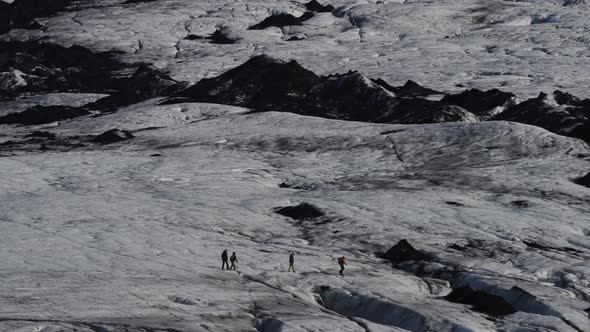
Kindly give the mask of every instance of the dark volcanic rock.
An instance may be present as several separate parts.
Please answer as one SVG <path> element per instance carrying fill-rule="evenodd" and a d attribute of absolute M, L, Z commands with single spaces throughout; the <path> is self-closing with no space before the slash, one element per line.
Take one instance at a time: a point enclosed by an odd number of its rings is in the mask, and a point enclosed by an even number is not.
<path fill-rule="evenodd" d="M 71 0 L 16 0 L 11 4 L 1 1 L 0 2 L 0 34 L 6 33 L 13 28 L 23 28 L 30 27 L 34 18 L 39 17 L 44 17 L 49 16 L 63 9 L 73 1 Z"/>
<path fill-rule="evenodd" d="M 386 253 L 381 256 L 381 258 L 386 259 L 395 264 L 407 261 L 429 261 L 431 257 L 417 250 L 405 239 L 401 240 L 395 245 L 389 249 Z"/>
<path fill-rule="evenodd" d="M 287 111 L 291 110 L 294 104 L 299 104 L 302 95 L 312 86 L 320 82 L 320 78 L 312 72 L 303 68 L 295 61 L 283 63 L 264 55 L 251 58 L 245 63 L 214 78 L 204 79 L 185 90 L 175 95 L 185 100 L 215 103 L 248 107 L 258 111 L 277 110 L 283 109 Z"/>
<path fill-rule="evenodd" d="M 328 4 L 329 5 L 323 5 L 316 0 L 312 0 L 305 4 L 307 10 L 309 11 L 316 12 L 331 12 L 335 9 L 332 5 Z"/>
<path fill-rule="evenodd" d="M 388 90 L 395 93 L 399 96 L 404 97 L 422 97 L 439 94 L 443 93 L 432 89 L 426 88 L 415 82 L 409 79 L 403 86 L 397 87 L 392 86 L 383 80 L 379 78 L 380 79 L 371 79 L 374 83 L 378 84 Z"/>
<path fill-rule="evenodd" d="M 529 201 L 525 200 L 515 200 L 510 203 L 516 207 L 521 208 L 526 208 L 531 206 L 531 203 Z"/>
<path fill-rule="evenodd" d="M 555 133 L 567 136 L 576 137 L 589 141 L 590 135 L 587 129 L 590 128 L 590 104 L 585 101 L 580 101 L 577 106 L 561 105 L 553 98 L 541 92 L 538 97 L 527 100 L 493 117 L 494 120 L 504 120 L 518 122 L 538 126 Z M 566 101 L 571 102 L 576 100 L 569 97 L 565 97 L 559 93 L 554 96 L 562 102 Z"/>
<path fill-rule="evenodd" d="M 287 39 L 285 40 L 288 41 L 298 41 L 306 39 L 301 37 L 296 36 L 292 36 Z"/>
<path fill-rule="evenodd" d="M 130 139 L 134 137 L 131 132 L 124 130 L 117 129 L 113 129 L 99 135 L 92 139 L 92 142 L 102 144 L 109 144 L 118 142 Z"/>
<path fill-rule="evenodd" d="M 111 95 L 86 106 L 97 109 L 104 109 L 110 107 L 129 105 L 150 98 L 170 95 L 186 87 L 186 84 L 175 81 L 167 75 L 148 65 L 142 64 L 130 75 L 132 68 L 115 60 L 116 52 L 93 52 L 83 47 L 75 45 L 67 48 L 56 44 L 37 41 L 29 42 L 0 42 L 0 99 L 7 99 L 14 98 L 20 94 L 41 94 L 53 92 L 69 92 L 102 93 Z"/>
<path fill-rule="evenodd" d="M 195 40 L 206 39 L 206 37 L 203 37 L 198 35 L 192 34 L 187 35 L 184 39 L 187 40 Z"/>
<path fill-rule="evenodd" d="M 16 98 L 16 94 L 13 93 L 13 92 L 3 89 L 0 88 L 0 101 L 7 101 Z"/>
<path fill-rule="evenodd" d="M 315 206 L 311 204 L 303 202 L 296 206 L 292 206 L 277 208 L 274 211 L 279 214 L 289 217 L 296 220 L 304 220 L 318 218 L 323 216 L 326 214 L 322 210 Z"/>
<path fill-rule="evenodd" d="M 480 312 L 494 316 L 503 316 L 515 313 L 517 311 L 514 307 L 501 297 L 499 296 L 483 292 L 484 291 L 475 290 L 469 287 L 454 288 L 449 295 L 445 296 L 445 299 L 452 302 L 472 305 L 474 310 Z"/>
<path fill-rule="evenodd" d="M 17 42 L 0 42 L 0 89 L 13 94 L 25 93 L 38 94 L 53 92 L 87 92 L 108 93 L 121 87 L 117 73 L 125 67 L 114 59 L 114 52 L 95 53 L 81 46 L 64 47 L 56 44 L 37 41 Z"/>
<path fill-rule="evenodd" d="M 448 106 L 439 102 L 418 98 L 399 98 L 392 94 L 381 86 L 376 84 L 358 72 L 350 72 L 346 74 L 334 75 L 324 78 L 323 82 L 313 87 L 306 97 L 306 101 L 312 105 L 317 105 L 316 109 L 308 108 L 307 115 L 311 115 L 356 121 L 387 123 L 429 123 L 455 121 L 475 120 L 475 116 L 458 107 Z"/>
<path fill-rule="evenodd" d="M 509 107 L 514 105 L 516 98 L 514 94 L 495 89 L 484 91 L 476 89 L 470 89 L 461 93 L 453 95 L 447 95 L 440 101 L 452 105 L 457 105 L 479 116 L 491 115 L 488 113 L 496 107 Z"/>
<path fill-rule="evenodd" d="M 215 78 L 203 79 L 193 86 L 175 95 L 164 103 L 173 103 L 187 101 L 216 103 L 246 107 L 258 112 L 267 111 L 281 111 L 321 117 L 357 121 L 388 123 L 427 123 L 451 121 L 476 121 L 477 117 L 462 108 L 420 98 L 401 98 L 357 72 L 321 77 L 302 67 L 296 61 L 284 62 L 262 55 L 251 58 L 245 63 Z"/>
<path fill-rule="evenodd" d="M 272 15 L 266 18 L 261 22 L 257 24 L 253 25 L 248 28 L 250 30 L 261 30 L 265 29 L 269 27 L 281 27 L 288 26 L 301 25 L 305 21 L 313 17 L 315 15 L 311 12 L 305 12 L 302 16 L 296 17 L 290 14 L 281 13 L 281 14 Z"/>
<path fill-rule="evenodd" d="M 401 96 L 414 97 L 434 95 L 439 94 L 443 94 L 440 92 L 432 89 L 426 88 L 415 82 L 409 79 L 405 84 L 397 89 L 397 93 Z"/>
<path fill-rule="evenodd" d="M 310 191 L 316 189 L 316 185 L 312 184 L 294 183 L 287 182 L 283 182 L 278 185 L 280 189 L 281 188 L 290 189 L 302 190 L 306 190 Z"/>
<path fill-rule="evenodd" d="M 188 40 L 209 40 L 213 44 L 233 44 L 237 42 L 237 39 L 231 37 L 228 29 L 223 27 L 217 29 L 209 36 L 205 37 L 193 34 L 190 34 L 183 39 Z"/>
<path fill-rule="evenodd" d="M 563 92 L 558 90 L 557 90 L 553 92 L 554 98 L 557 103 L 561 105 L 569 105 L 576 106 L 580 105 L 581 101 L 579 98 L 568 93 Z"/>
<path fill-rule="evenodd" d="M 225 28 L 218 28 L 209 38 L 212 44 L 232 44 L 237 43 L 235 39 L 230 37 L 229 32 L 229 30 Z"/>
<path fill-rule="evenodd" d="M 74 118 L 90 114 L 88 110 L 84 108 L 80 108 L 65 106 L 34 106 L 24 111 L 15 113 L 11 113 L 4 116 L 0 117 L 0 124 L 10 124 L 33 125 L 45 124 Z"/>
<path fill-rule="evenodd" d="M 446 201 L 445 203 L 449 205 L 460 207 L 464 206 L 464 204 L 458 202 L 450 201 Z"/>
<path fill-rule="evenodd" d="M 570 132 L 569 136 L 581 139 L 587 142 L 590 142 L 590 120 L 575 128 Z M 587 109 L 590 110 L 590 108 Z"/>
<path fill-rule="evenodd" d="M 575 181 L 576 183 L 587 187 L 590 188 L 590 173 L 588 173 L 588 174 L 580 178 L 579 178 Z"/>
<path fill-rule="evenodd" d="M 125 80 L 121 85 L 121 90 L 110 96 L 101 99 L 93 103 L 86 105 L 86 107 L 93 108 L 106 108 L 118 106 L 123 106 L 133 104 L 144 100 L 161 96 L 168 96 L 186 87 L 186 83 L 181 83 L 174 80 L 165 74 L 148 65 L 142 64 L 134 73 L 131 77 Z"/>
<path fill-rule="evenodd" d="M 23 27 L 24 29 L 31 30 L 39 30 L 43 28 L 43 26 L 36 20 L 34 20 L 30 22 L 30 23 Z"/>

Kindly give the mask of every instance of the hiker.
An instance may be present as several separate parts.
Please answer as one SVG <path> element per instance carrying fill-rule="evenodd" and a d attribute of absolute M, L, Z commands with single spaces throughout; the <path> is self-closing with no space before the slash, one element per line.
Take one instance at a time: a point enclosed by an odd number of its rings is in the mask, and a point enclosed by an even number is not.
<path fill-rule="evenodd" d="M 238 258 L 237 260 L 236 254 L 237 253 L 233 252 L 230 258 L 231 265 L 230 270 L 236 270 L 236 265 L 234 264 L 238 263 Z"/>
<path fill-rule="evenodd" d="M 225 249 L 222 253 L 221 257 L 222 261 L 222 270 L 224 270 L 224 267 L 229 270 L 228 258 L 227 249 Z"/>
<path fill-rule="evenodd" d="M 347 259 L 343 256 L 338 258 L 338 265 L 339 263 L 341 270 L 340 268 L 340 272 L 339 270 L 340 275 L 343 275 L 343 272 L 345 268 L 344 266 L 347 265 L 346 260 Z"/>
<path fill-rule="evenodd" d="M 289 267 L 288 272 L 296 272 L 294 266 L 294 253 L 291 252 L 289 258 Z"/>

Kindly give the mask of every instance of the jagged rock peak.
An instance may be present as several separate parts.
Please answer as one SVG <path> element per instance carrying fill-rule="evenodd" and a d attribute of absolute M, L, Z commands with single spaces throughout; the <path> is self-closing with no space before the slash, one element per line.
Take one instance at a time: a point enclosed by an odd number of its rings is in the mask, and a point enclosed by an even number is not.
<path fill-rule="evenodd" d="M 431 258 L 426 254 L 419 251 L 412 246 L 406 239 L 401 239 L 397 244 L 392 247 L 381 257 L 388 260 L 393 263 L 399 263 L 407 261 L 427 261 Z"/>
<path fill-rule="evenodd" d="M 313 17 L 315 13 L 308 11 L 304 13 L 299 17 L 296 17 L 291 14 L 283 13 L 278 14 L 274 14 L 266 18 L 258 24 L 253 25 L 248 28 L 250 30 L 261 30 L 265 29 L 269 27 L 280 27 L 300 25 L 305 21 Z"/>
<path fill-rule="evenodd" d="M 308 11 L 319 12 L 331 12 L 335 9 L 332 5 L 328 4 L 329 5 L 323 5 L 316 0 L 312 0 L 305 4 L 305 6 Z"/>
<path fill-rule="evenodd" d="M 440 101 L 452 105 L 457 105 L 479 116 L 484 116 L 493 115 L 502 111 L 507 108 L 515 105 L 517 98 L 514 94 L 495 89 L 484 91 L 477 89 L 469 89 L 457 94 L 447 95 Z M 503 108 L 499 110 L 496 108 Z"/>

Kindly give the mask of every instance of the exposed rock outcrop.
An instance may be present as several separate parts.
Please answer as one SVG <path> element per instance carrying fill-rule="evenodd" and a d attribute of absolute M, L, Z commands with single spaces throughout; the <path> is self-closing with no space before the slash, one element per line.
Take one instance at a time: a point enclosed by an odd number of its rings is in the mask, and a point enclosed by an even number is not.
<path fill-rule="evenodd" d="M 427 261 L 431 260 L 430 256 L 417 250 L 405 239 L 398 241 L 398 243 L 392 247 L 384 254 L 380 257 L 386 259 L 395 264 L 404 262 L 409 261 Z"/>
<path fill-rule="evenodd" d="M 112 129 L 101 134 L 93 138 L 91 142 L 102 144 L 104 145 L 118 142 L 134 138 L 131 132 L 124 130 L 116 129 Z"/>
<path fill-rule="evenodd" d="M 299 17 L 296 17 L 290 14 L 282 13 L 269 16 L 259 23 L 253 25 L 248 28 L 250 30 L 261 30 L 265 29 L 269 27 L 280 27 L 300 25 L 305 21 L 313 17 L 315 13 L 308 11 L 303 14 Z"/>
<path fill-rule="evenodd" d="M 183 39 L 187 40 L 209 40 L 213 44 L 232 44 L 237 43 L 238 39 L 232 36 L 229 29 L 225 27 L 220 27 L 214 31 L 211 35 L 207 36 L 201 36 L 193 34 L 189 34 L 188 36 Z"/>
<path fill-rule="evenodd" d="M 370 79 L 375 83 L 394 93 L 399 96 L 404 97 L 424 97 L 432 95 L 443 94 L 443 93 L 435 90 L 424 87 L 417 83 L 409 79 L 403 86 L 395 87 L 390 85 L 383 80 L 379 78 L 380 79 Z"/>
<path fill-rule="evenodd" d="M 148 65 L 142 64 L 134 73 L 130 78 L 123 80 L 121 86 L 121 90 L 109 96 L 88 105 L 86 107 L 98 109 L 111 107 L 122 106 L 133 104 L 143 100 L 160 96 L 168 96 L 186 87 L 186 83 L 177 82 L 165 74 Z"/>
<path fill-rule="evenodd" d="M 0 0 L 0 34 L 5 33 L 14 28 L 24 28 L 31 27 L 34 18 L 39 17 L 44 17 L 49 16 L 63 9 L 70 4 L 73 0 L 16 0 L 10 4 Z"/>
<path fill-rule="evenodd" d="M 266 111 L 281 111 L 321 117 L 357 121 L 388 123 L 426 123 L 450 121 L 477 121 L 476 116 L 457 106 L 451 106 L 440 102 L 417 98 L 398 97 L 392 92 L 361 74 L 356 72 L 326 76 L 319 76 L 301 66 L 295 61 L 285 62 L 263 55 L 252 58 L 245 63 L 215 78 L 205 79 L 174 96 L 165 103 L 172 103 L 184 101 L 207 102 L 247 107 L 259 112 Z"/>
<path fill-rule="evenodd" d="M 312 0 L 305 4 L 305 6 L 308 11 L 317 12 L 326 12 L 330 13 L 331 12 L 335 9 L 332 5 L 328 4 L 329 5 L 323 5 L 316 0 Z"/>
<path fill-rule="evenodd" d="M 516 311 L 513 306 L 501 297 L 481 291 L 473 289 L 467 286 L 454 288 L 452 292 L 444 298 L 451 302 L 473 305 L 473 310 L 495 316 L 503 316 L 515 313 Z"/>
<path fill-rule="evenodd" d="M 15 42 L 0 42 L 0 90 L 6 91 L 3 95 L 10 94 L 14 95 L 23 94 L 40 94 L 52 92 L 86 92 L 109 93 L 120 88 L 120 78 L 119 73 L 125 66 L 114 60 L 114 52 L 93 52 L 83 47 L 75 45 L 68 47 L 46 42 L 37 41 Z"/>
<path fill-rule="evenodd" d="M 0 124 L 10 124 L 33 125 L 45 124 L 74 118 L 90 114 L 88 110 L 84 108 L 71 107 L 67 106 L 34 106 L 24 111 L 15 113 L 10 113 L 1 117 L 0 118 Z"/>
<path fill-rule="evenodd" d="M 497 112 L 501 111 L 516 104 L 516 96 L 511 93 L 505 92 L 495 89 L 484 91 L 476 89 L 469 89 L 458 94 L 450 95 L 446 95 L 441 101 L 446 104 L 459 106 L 478 116 L 484 117 L 493 115 L 495 109 L 500 108 Z"/>
<path fill-rule="evenodd" d="M 313 219 L 321 217 L 325 215 L 323 211 L 314 205 L 307 203 L 303 202 L 295 206 L 282 207 L 274 209 L 275 213 L 277 213 L 290 218 L 297 220 L 302 220 Z"/>
<path fill-rule="evenodd" d="M 589 141 L 590 135 L 588 131 L 590 119 L 590 103 L 586 100 L 582 101 L 570 95 L 559 92 L 555 92 L 553 97 L 541 92 L 538 97 L 529 99 L 504 111 L 492 118 L 495 120 L 504 120 L 518 122 L 537 126 L 561 135 L 576 137 Z"/>

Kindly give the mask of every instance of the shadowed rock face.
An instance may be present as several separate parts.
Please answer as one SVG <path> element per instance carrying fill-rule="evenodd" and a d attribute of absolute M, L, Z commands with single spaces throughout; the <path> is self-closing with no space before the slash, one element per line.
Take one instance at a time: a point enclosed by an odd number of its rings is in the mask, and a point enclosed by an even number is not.
<path fill-rule="evenodd" d="M 281 111 L 321 117 L 357 121 L 388 123 L 427 123 L 449 121 L 475 121 L 476 117 L 462 108 L 420 98 L 400 98 L 379 84 L 356 72 L 321 77 L 299 65 L 296 61 L 282 62 L 267 56 L 261 55 L 252 58 L 245 63 L 215 78 L 202 80 L 193 86 L 175 95 L 165 103 L 172 103 L 184 101 L 207 102 L 247 107 L 259 112 L 264 111 Z"/>
<path fill-rule="evenodd" d="M 555 100 L 559 105 L 563 105 L 580 106 L 581 102 L 582 102 L 579 98 L 568 93 L 563 92 L 559 90 L 555 90 L 553 94 Z"/>
<path fill-rule="evenodd" d="M 585 141 L 590 143 L 590 121 L 588 121 L 583 124 L 577 127 L 572 130 L 569 136 L 581 139 Z M 586 109 L 590 110 L 590 107 Z"/>
<path fill-rule="evenodd" d="M 459 107 L 450 107 L 437 101 L 433 101 L 420 98 L 398 98 L 380 85 L 376 84 L 358 72 L 350 72 L 346 74 L 329 76 L 321 83 L 312 88 L 306 96 L 308 102 L 319 107 L 308 114 L 325 117 L 356 121 L 386 123 L 427 123 L 457 121 L 476 121 L 475 117 Z"/>
<path fill-rule="evenodd" d="M 187 40 L 209 40 L 213 44 L 233 44 L 237 42 L 237 39 L 232 38 L 228 29 L 223 27 L 217 29 L 209 36 L 201 36 L 193 34 L 189 34 L 188 36 L 183 39 Z"/>
<path fill-rule="evenodd" d="M 298 17 L 288 14 L 283 13 L 270 16 L 266 18 L 261 22 L 257 24 L 253 25 L 248 28 L 250 30 L 261 30 L 265 29 L 269 27 L 280 27 L 300 25 L 305 21 L 313 17 L 315 15 L 311 12 L 305 12 L 302 16 Z"/>
<path fill-rule="evenodd" d="M 589 173 L 584 176 L 580 178 L 575 181 L 576 183 L 587 187 L 590 188 L 590 173 Z"/>
<path fill-rule="evenodd" d="M 33 23 L 33 19 L 37 17 L 44 17 L 49 16 L 63 9 L 73 1 L 70 0 L 16 0 L 10 4 L 0 1 L 0 34 L 5 33 L 14 28 L 23 28 L 30 27 Z"/>
<path fill-rule="evenodd" d="M 0 89 L 0 101 L 6 101 L 14 99 L 16 96 L 15 94 L 9 91 L 4 89 Z"/>
<path fill-rule="evenodd" d="M 426 88 L 415 82 L 409 79 L 403 86 L 399 87 L 395 87 L 390 85 L 383 80 L 379 78 L 380 79 L 372 79 L 373 82 L 379 85 L 401 97 L 424 97 L 432 95 L 443 94 L 443 93 L 432 89 Z"/>
<path fill-rule="evenodd" d="M 92 142 L 102 144 L 104 145 L 118 142 L 130 139 L 134 137 L 131 132 L 123 130 L 117 129 L 113 129 L 99 135 L 92 139 Z"/>
<path fill-rule="evenodd" d="M 11 113 L 4 116 L 0 117 L 0 124 L 10 124 L 33 125 L 45 124 L 74 118 L 90 114 L 88 110 L 84 108 L 78 108 L 66 106 L 34 106 L 24 111 L 16 113 Z"/>
<path fill-rule="evenodd" d="M 503 316 L 515 313 L 516 311 L 513 306 L 503 299 L 502 297 L 490 294 L 467 287 L 454 288 L 450 294 L 445 297 L 445 299 L 451 302 L 472 305 L 474 310 L 494 316 Z"/>
<path fill-rule="evenodd" d="M 590 102 L 587 100 L 581 100 L 571 95 L 556 91 L 553 96 L 542 93 L 536 98 L 529 99 L 521 103 L 510 108 L 494 117 L 493 120 L 505 120 L 529 124 L 541 127 L 552 132 L 567 136 L 577 137 L 589 141 L 590 135 L 588 132 L 590 117 Z"/>
<path fill-rule="evenodd" d="M 296 206 L 283 207 L 275 209 L 275 213 L 283 215 L 296 220 L 304 220 L 318 218 L 323 216 L 326 214 L 322 210 L 315 206 L 311 204 L 307 203 L 301 203 Z"/>
<path fill-rule="evenodd" d="M 51 92 L 87 92 L 108 93 L 119 88 L 120 82 L 117 72 L 125 67 L 115 60 L 112 52 L 96 53 L 80 46 L 65 47 L 55 44 L 36 41 L 29 42 L 0 42 L 0 89 L 14 95 L 22 93 L 35 94 L 41 94 Z"/>
<path fill-rule="evenodd" d="M 37 41 L 29 42 L 0 42 L 0 100 L 16 99 L 19 95 L 42 94 L 53 92 L 69 92 L 104 93 L 110 95 L 84 107 L 99 110 L 132 104 L 143 100 L 160 96 L 168 96 L 186 88 L 186 84 L 174 80 L 167 75 L 148 65 L 142 64 L 130 75 L 133 66 L 123 64 L 114 59 L 115 52 L 93 52 L 83 47 L 75 45 L 67 48 L 59 45 Z"/>
<path fill-rule="evenodd" d="M 406 239 L 401 240 L 384 254 L 380 257 L 386 259 L 395 264 L 407 261 L 429 261 L 430 257 L 414 248 Z"/>
<path fill-rule="evenodd" d="M 317 12 L 331 12 L 335 9 L 332 5 L 328 4 L 329 5 L 323 5 L 317 1 L 316 0 L 312 0 L 309 2 L 305 4 L 306 8 L 308 11 Z"/>
<path fill-rule="evenodd" d="M 142 64 L 134 73 L 131 77 L 123 81 L 121 85 L 121 90 L 110 96 L 101 99 L 85 106 L 99 109 L 133 104 L 143 100 L 160 96 L 168 96 L 186 87 L 186 84 L 175 81 L 167 75 L 162 73 L 148 65 Z"/>
<path fill-rule="evenodd" d="M 248 107 L 258 111 L 279 110 L 290 111 L 294 105 L 300 102 L 301 98 L 310 87 L 320 82 L 320 78 L 312 72 L 303 68 L 295 60 L 284 64 L 268 56 L 260 55 L 252 58 L 242 65 L 228 71 L 217 77 L 203 80 L 174 96 L 188 100 L 215 103 Z"/>
<path fill-rule="evenodd" d="M 470 89 L 461 93 L 453 95 L 448 95 L 443 98 L 441 102 L 459 106 L 478 116 L 484 116 L 489 115 L 490 111 L 497 107 L 509 107 L 515 105 L 516 96 L 511 93 L 505 92 L 495 89 L 484 91 L 476 89 Z"/>

